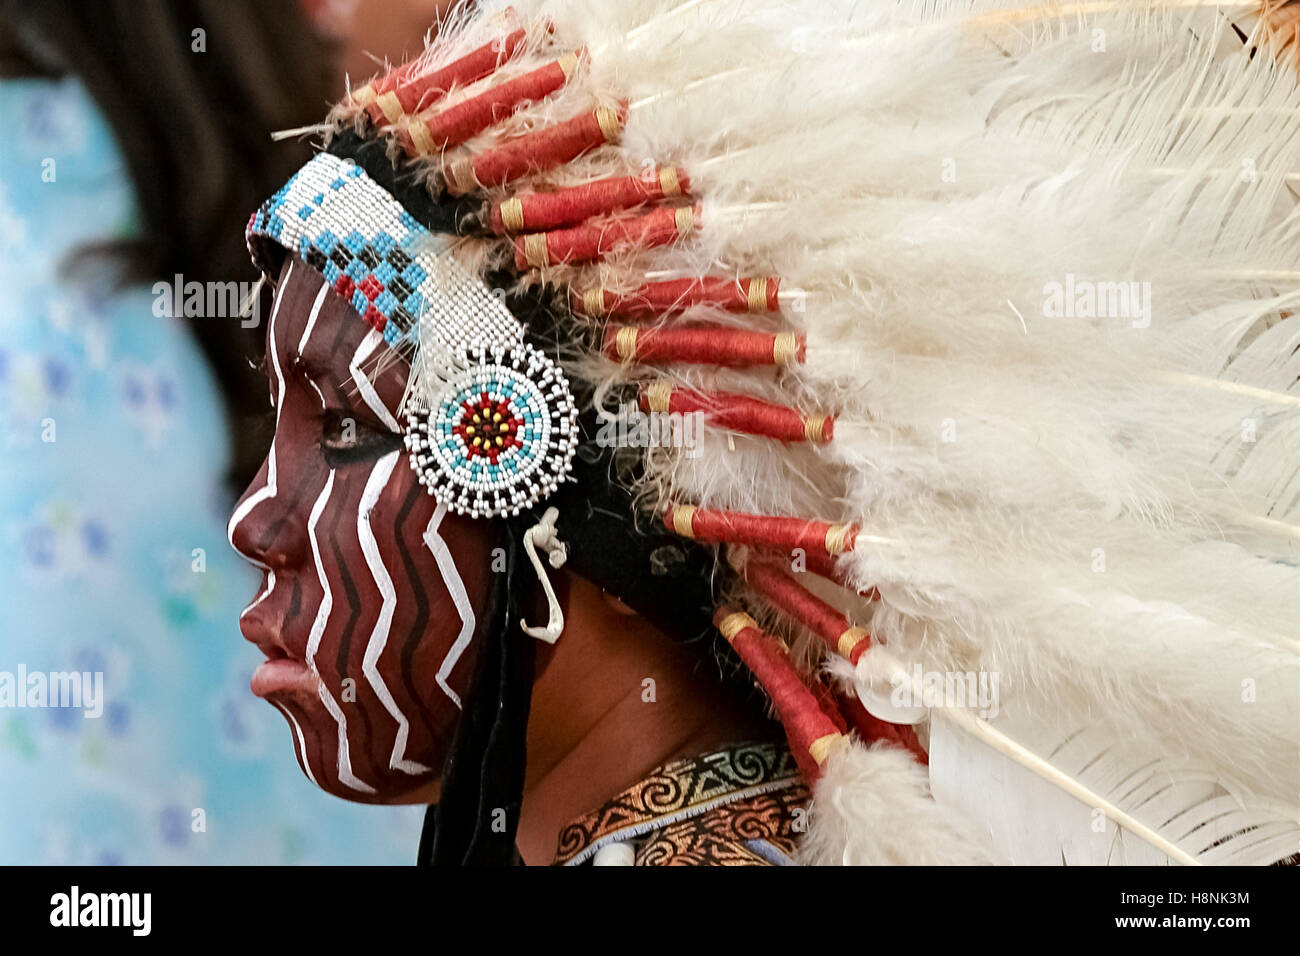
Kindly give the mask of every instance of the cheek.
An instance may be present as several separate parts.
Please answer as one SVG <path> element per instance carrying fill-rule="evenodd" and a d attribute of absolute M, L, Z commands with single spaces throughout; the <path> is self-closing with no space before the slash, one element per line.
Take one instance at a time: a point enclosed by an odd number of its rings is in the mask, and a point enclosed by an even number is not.
<path fill-rule="evenodd" d="M 449 516 L 417 482 L 403 454 L 395 467 L 388 492 L 371 513 L 370 526 L 394 584 L 393 632 L 401 644 L 401 653 L 385 655 L 383 663 L 387 674 L 398 675 L 425 709 L 446 712 L 449 704 L 458 714 L 473 674 L 476 649 L 473 642 L 487 598 L 490 536 L 487 525 L 468 525 Z"/>
<path fill-rule="evenodd" d="M 432 767 L 440 767 L 473 676 L 477 656 L 474 641 L 490 585 L 490 526 L 449 517 L 417 482 L 403 454 L 350 468 L 346 481 L 352 490 L 338 501 L 349 514 L 340 517 L 338 588 L 344 594 L 352 590 L 360 607 L 349 648 L 329 648 L 347 658 L 346 672 L 356 676 L 369 734 L 356 744 L 381 768 L 390 749 L 387 728 L 397 733 L 403 721 L 408 727 L 408 744 L 401 748 L 410 760 Z M 345 521 L 354 529 L 350 535 L 342 530 Z"/>
<path fill-rule="evenodd" d="M 480 632 L 490 584 L 487 525 L 470 530 L 447 516 L 444 509 L 434 507 L 433 499 L 417 485 L 427 510 L 412 527 L 420 547 L 408 573 L 413 595 L 426 595 L 427 616 L 423 637 L 411 657 L 411 670 L 426 702 L 453 701 L 459 713 L 474 674 L 478 648 L 472 640 Z"/>

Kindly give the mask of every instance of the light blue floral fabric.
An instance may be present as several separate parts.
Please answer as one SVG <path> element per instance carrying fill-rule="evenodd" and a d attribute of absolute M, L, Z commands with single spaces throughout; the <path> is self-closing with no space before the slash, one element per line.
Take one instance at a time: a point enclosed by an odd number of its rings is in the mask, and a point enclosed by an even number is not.
<path fill-rule="evenodd" d="M 0 864 L 413 863 L 424 808 L 374 808 L 348 804 L 313 788 L 298 769 L 284 718 L 249 693 L 248 680 L 261 655 L 238 632 L 237 615 L 256 590 L 258 577 L 229 549 L 224 529 L 231 502 L 221 487 L 227 439 L 217 391 L 196 345 L 178 320 L 156 317 L 149 285 L 112 292 L 104 281 L 62 282 L 57 266 L 79 244 L 128 236 L 137 229 L 127 172 L 109 131 L 79 83 L 13 79 L 0 84 L 0 125 L 7 139 L 0 156 L 0 565 L 0 673 L 88 671 L 104 673 L 103 715 L 93 720 L 78 709 L 0 706 Z"/>

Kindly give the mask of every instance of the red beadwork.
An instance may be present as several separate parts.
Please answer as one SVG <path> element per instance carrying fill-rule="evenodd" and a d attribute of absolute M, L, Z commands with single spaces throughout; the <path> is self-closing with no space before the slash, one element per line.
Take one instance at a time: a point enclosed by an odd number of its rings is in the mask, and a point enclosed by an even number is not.
<path fill-rule="evenodd" d="M 524 425 L 523 419 L 517 416 L 508 401 L 493 401 L 485 391 L 477 401 L 463 403 L 461 420 L 453 428 L 453 433 L 463 438 L 468 458 L 485 457 L 494 465 L 501 454 L 510 448 L 523 445 L 518 436 L 519 429 Z"/>

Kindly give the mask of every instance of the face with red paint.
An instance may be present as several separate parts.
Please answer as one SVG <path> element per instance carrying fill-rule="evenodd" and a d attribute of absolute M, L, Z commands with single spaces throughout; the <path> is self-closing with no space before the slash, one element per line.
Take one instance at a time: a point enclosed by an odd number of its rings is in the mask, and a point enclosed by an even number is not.
<path fill-rule="evenodd" d="M 273 443 L 256 479 L 239 500 L 230 521 L 231 544 L 264 573 L 263 585 L 241 618 L 241 632 L 268 657 L 253 675 L 252 690 L 284 714 L 302 770 L 323 789 L 350 800 L 379 803 L 429 800 L 438 781 L 475 667 L 474 631 L 490 585 L 490 526 L 446 513 L 415 479 L 395 416 L 408 372 L 404 362 L 389 362 L 377 373 L 375 359 L 388 351 L 381 338 L 308 266 L 292 257 L 281 272 L 268 330 L 267 365 L 276 425 Z"/>

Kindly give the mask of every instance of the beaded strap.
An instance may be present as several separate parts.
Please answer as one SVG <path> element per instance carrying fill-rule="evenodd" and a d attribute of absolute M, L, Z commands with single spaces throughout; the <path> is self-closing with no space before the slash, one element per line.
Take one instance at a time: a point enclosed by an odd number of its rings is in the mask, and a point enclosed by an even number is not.
<path fill-rule="evenodd" d="M 322 152 L 306 164 L 251 217 L 245 234 L 255 262 L 266 271 L 271 271 L 257 240 L 269 240 L 294 253 L 323 274 L 333 290 L 351 304 L 358 314 L 393 346 L 416 340 L 416 324 L 426 315 L 437 318 L 424 330 L 437 335 L 450 350 L 477 343 L 498 345 L 522 341 L 522 327 L 498 297 L 482 282 L 446 253 L 449 238 L 433 233 L 413 218 L 393 196 L 352 161 Z"/>

